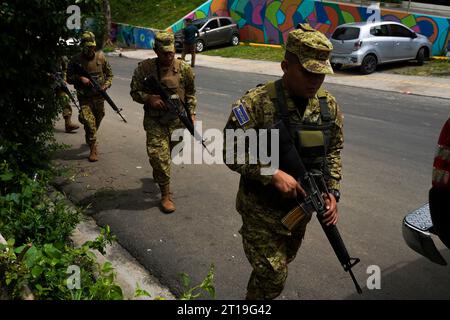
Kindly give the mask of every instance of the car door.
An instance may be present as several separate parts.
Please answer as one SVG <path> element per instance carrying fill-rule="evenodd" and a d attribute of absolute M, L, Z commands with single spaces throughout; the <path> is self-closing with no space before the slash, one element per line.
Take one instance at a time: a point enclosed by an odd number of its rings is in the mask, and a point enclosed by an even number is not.
<path fill-rule="evenodd" d="M 367 40 L 372 46 L 376 52 L 379 59 L 381 63 L 392 60 L 394 59 L 393 55 L 393 51 L 394 41 L 392 37 L 390 37 L 388 25 L 384 24 L 380 25 L 376 25 L 370 28 L 370 33 L 372 37 Z"/>
<path fill-rule="evenodd" d="M 390 33 L 394 42 L 393 52 L 393 56 L 395 60 L 406 60 L 415 58 L 416 51 L 414 48 L 414 41 L 413 34 L 415 34 L 405 27 L 401 25 L 395 24 L 390 24 Z"/>
<path fill-rule="evenodd" d="M 225 44 L 230 42 L 231 40 L 233 29 L 231 28 L 232 22 L 227 18 L 219 18 L 220 26 L 220 44 Z"/>
<path fill-rule="evenodd" d="M 204 26 L 203 30 L 205 33 L 205 37 L 207 46 L 216 45 L 221 42 L 220 41 L 220 32 L 218 20 L 217 18 L 211 20 Z"/>

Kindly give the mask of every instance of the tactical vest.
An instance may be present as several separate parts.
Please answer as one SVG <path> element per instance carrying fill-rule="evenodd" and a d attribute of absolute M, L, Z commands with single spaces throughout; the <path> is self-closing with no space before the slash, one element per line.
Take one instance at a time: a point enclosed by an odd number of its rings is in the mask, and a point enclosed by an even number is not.
<path fill-rule="evenodd" d="M 309 124 L 293 122 L 290 116 L 287 106 L 285 94 L 282 85 L 282 79 L 273 82 L 269 82 L 267 85 L 269 95 L 277 111 L 277 117 L 283 121 L 289 130 L 298 152 L 307 169 L 327 170 L 325 163 L 326 156 L 328 147 L 330 143 L 332 121 L 331 120 L 326 93 L 324 89 L 320 88 L 317 94 L 319 101 L 321 117 L 320 123 Z"/>
<path fill-rule="evenodd" d="M 84 68 L 101 87 L 105 82 L 105 77 L 103 71 L 103 65 L 105 62 L 105 58 L 104 54 L 100 51 L 95 53 L 94 59 L 89 60 L 85 59 L 80 53 L 79 62 Z M 88 98 L 90 99 L 94 98 L 98 98 L 102 99 L 102 96 L 91 87 L 82 86 L 76 88 L 78 92 L 79 98 L 84 99 Z M 79 94 L 81 90 L 81 95 Z"/>
<path fill-rule="evenodd" d="M 274 123 L 279 119 L 283 120 L 293 139 L 298 152 L 307 170 L 315 169 L 320 170 L 324 173 L 325 177 L 329 177 L 329 168 L 325 164 L 326 156 L 331 134 L 330 130 L 332 125 L 331 120 L 326 93 L 322 88 L 318 91 L 317 96 L 319 100 L 321 115 L 321 119 L 320 123 L 312 124 L 297 123 L 292 121 L 288 110 L 285 96 L 281 80 L 273 82 L 269 82 L 266 86 L 269 96 L 277 111 L 277 119 L 274 119 Z M 273 185 L 264 186 L 258 181 L 241 176 L 240 185 L 244 193 L 250 193 L 256 195 L 260 205 L 278 209 L 286 213 L 298 204 L 295 200 L 283 198 Z"/>
<path fill-rule="evenodd" d="M 156 68 L 157 78 L 160 83 L 168 90 L 168 95 L 176 95 L 180 99 L 183 104 L 185 103 L 185 91 L 184 86 L 181 85 L 181 61 L 175 58 L 173 66 L 169 67 L 166 72 L 162 73 L 159 66 L 158 61 L 156 61 Z M 165 110 L 159 110 L 150 108 L 146 108 L 146 110 L 150 116 L 157 117 L 162 116 L 168 112 Z"/>

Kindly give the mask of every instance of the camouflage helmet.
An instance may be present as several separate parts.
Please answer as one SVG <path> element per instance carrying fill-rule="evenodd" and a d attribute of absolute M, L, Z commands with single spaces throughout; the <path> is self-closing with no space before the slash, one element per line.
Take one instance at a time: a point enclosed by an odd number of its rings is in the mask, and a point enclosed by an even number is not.
<path fill-rule="evenodd" d="M 161 50 L 165 52 L 175 52 L 174 37 L 173 33 L 170 33 L 161 31 L 156 34 L 155 39 L 155 44 L 154 46 L 155 50 Z"/>
<path fill-rule="evenodd" d="M 85 47 L 94 46 L 96 46 L 95 35 L 90 31 L 84 31 L 81 37 L 81 45 Z"/>
<path fill-rule="evenodd" d="M 293 53 L 298 57 L 299 61 L 304 68 L 310 72 L 318 74 L 334 74 L 329 59 L 333 47 L 331 43 L 324 34 L 314 29 L 308 24 L 299 24 L 297 29 L 294 30 L 289 33 L 286 43 L 286 51 Z"/>

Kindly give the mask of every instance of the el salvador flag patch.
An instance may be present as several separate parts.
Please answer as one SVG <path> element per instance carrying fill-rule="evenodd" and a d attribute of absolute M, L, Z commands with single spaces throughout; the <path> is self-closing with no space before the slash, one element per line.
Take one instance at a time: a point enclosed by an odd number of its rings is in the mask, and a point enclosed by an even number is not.
<path fill-rule="evenodd" d="M 250 119 L 245 108 L 241 103 L 240 105 L 233 108 L 232 110 L 236 118 L 241 126 L 250 121 Z"/>

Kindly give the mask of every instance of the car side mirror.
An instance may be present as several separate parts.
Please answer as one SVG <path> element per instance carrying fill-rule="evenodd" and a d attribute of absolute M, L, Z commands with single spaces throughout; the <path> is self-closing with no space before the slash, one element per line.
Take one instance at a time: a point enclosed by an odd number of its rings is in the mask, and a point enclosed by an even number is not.
<path fill-rule="evenodd" d="M 212 30 L 210 29 L 212 28 L 208 27 L 204 29 L 205 32 L 208 31 Z"/>
<path fill-rule="evenodd" d="M 411 36 L 412 40 L 413 39 L 417 38 L 417 34 L 416 33 L 412 33 Z"/>

